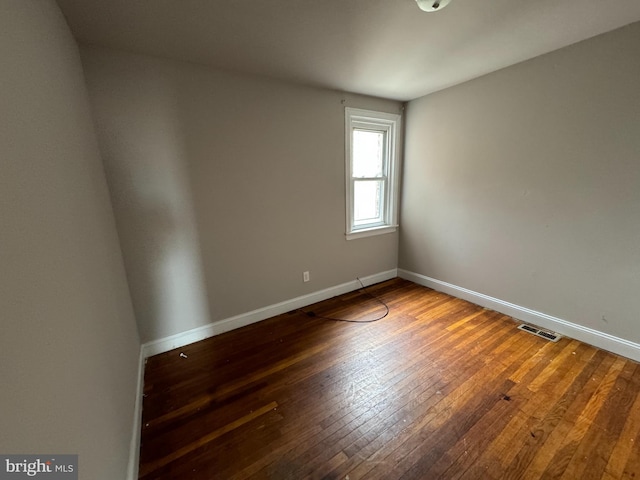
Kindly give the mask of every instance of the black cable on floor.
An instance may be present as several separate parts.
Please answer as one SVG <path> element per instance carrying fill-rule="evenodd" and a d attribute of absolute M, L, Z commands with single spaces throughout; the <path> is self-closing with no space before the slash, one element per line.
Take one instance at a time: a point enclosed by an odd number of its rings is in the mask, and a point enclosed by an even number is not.
<path fill-rule="evenodd" d="M 389 306 L 381 299 L 367 291 L 366 288 L 358 276 L 357 279 L 361 286 L 360 292 L 364 293 L 371 298 L 375 300 L 385 307 L 386 311 L 383 315 L 377 318 L 366 320 L 345 319 L 341 318 L 327 317 L 315 314 L 315 312 L 311 311 L 306 311 L 302 309 L 298 309 L 298 311 L 309 317 L 313 318 L 317 318 L 327 320 L 344 322 L 355 323 L 372 323 L 383 319 L 389 314 L 390 310 Z"/>

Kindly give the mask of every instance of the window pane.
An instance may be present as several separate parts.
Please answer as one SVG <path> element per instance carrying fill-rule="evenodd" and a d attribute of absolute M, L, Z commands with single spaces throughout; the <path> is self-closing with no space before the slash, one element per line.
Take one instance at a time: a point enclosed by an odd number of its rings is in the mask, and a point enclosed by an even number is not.
<path fill-rule="evenodd" d="M 382 189 L 382 181 L 354 181 L 354 224 L 359 225 L 382 221 L 381 203 Z"/>
<path fill-rule="evenodd" d="M 353 129 L 353 177 L 378 177 L 383 175 L 383 157 L 385 132 Z"/>

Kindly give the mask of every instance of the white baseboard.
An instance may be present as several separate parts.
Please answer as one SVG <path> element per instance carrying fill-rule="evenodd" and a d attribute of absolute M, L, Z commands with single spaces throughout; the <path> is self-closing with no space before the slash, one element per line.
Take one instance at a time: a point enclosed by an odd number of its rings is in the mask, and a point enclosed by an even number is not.
<path fill-rule="evenodd" d="M 551 330 L 566 336 L 640 362 L 640 344 L 614 336 L 527 308 L 520 306 L 461 287 L 429 277 L 402 269 L 398 269 L 398 276 L 402 278 L 413 282 L 454 296 L 508 315 L 514 318 L 542 328 Z"/>
<path fill-rule="evenodd" d="M 270 318 L 274 316 L 349 292 L 362 288 L 359 281 L 355 280 L 319 291 L 245 313 L 215 322 L 171 336 L 143 344 L 142 349 L 144 358 L 158 354 L 245 326 Z M 367 286 L 397 277 L 397 269 L 391 270 L 360 278 L 363 284 Z"/>
<path fill-rule="evenodd" d="M 141 346 L 139 355 L 138 372 L 135 403 L 134 410 L 133 428 L 130 446 L 129 462 L 127 472 L 127 480 L 137 480 L 139 476 L 139 464 L 140 442 L 142 419 L 142 404 L 143 394 L 144 372 L 144 368 L 146 360 L 143 354 L 143 349 Z"/>

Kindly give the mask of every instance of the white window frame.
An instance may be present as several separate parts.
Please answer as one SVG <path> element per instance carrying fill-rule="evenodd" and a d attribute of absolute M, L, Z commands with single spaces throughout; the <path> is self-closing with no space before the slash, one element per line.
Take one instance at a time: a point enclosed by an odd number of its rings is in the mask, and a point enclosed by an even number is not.
<path fill-rule="evenodd" d="M 397 228 L 400 164 L 400 150 L 401 115 L 393 114 L 345 107 L 345 146 L 346 186 L 346 236 L 347 240 L 394 232 Z M 354 218 L 354 186 L 356 180 L 367 180 L 367 178 L 353 176 L 353 148 L 352 141 L 354 129 L 370 130 L 385 132 L 384 164 L 382 177 L 374 177 L 383 179 L 382 217 L 381 221 L 362 225 L 355 225 Z"/>

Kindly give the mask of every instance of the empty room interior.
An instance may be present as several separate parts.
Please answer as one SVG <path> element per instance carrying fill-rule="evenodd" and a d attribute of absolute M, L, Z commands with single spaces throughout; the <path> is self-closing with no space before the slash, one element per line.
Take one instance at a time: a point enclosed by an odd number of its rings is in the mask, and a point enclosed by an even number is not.
<path fill-rule="evenodd" d="M 542 0 L 535 2 L 452 0 L 0 0 L 0 302 L 2 306 L 0 378 L 0 455 L 38 456 L 55 464 L 55 456 L 77 454 L 76 478 L 97 480 L 138 479 L 640 479 L 640 1 Z M 0 460 L 2 478 L 11 464 Z"/>

